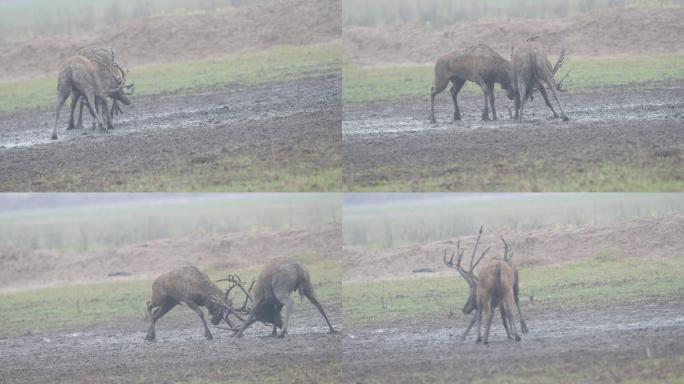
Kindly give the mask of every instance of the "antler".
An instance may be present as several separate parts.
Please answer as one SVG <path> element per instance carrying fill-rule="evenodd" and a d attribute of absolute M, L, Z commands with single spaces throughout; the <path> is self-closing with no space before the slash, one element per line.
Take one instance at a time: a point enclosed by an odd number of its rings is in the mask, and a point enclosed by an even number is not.
<path fill-rule="evenodd" d="M 513 252 L 511 247 L 505 240 L 502 236 L 499 236 L 502 241 L 504 244 L 504 261 L 508 262 L 512 259 L 513 255 Z"/>
<path fill-rule="evenodd" d="M 457 247 L 456 251 L 452 252 L 451 258 L 447 261 L 447 251 L 444 250 L 443 261 L 446 266 L 456 269 L 464 279 L 468 282 L 469 286 L 473 287 L 477 285 L 478 280 L 474 272 L 474 270 L 484 257 L 491 247 L 489 247 L 483 252 L 481 254 L 477 260 L 475 258 L 483 229 L 481 225 L 475 244 L 470 261 L 468 271 L 460 265 L 465 251 L 460 248 L 460 241 L 457 242 Z M 456 263 L 454 263 L 454 257 L 456 257 Z"/>
<path fill-rule="evenodd" d="M 248 302 L 251 301 L 253 302 L 254 300 L 250 293 L 256 281 L 252 280 L 249 290 L 245 288 L 245 282 L 238 276 L 230 273 L 227 277 L 216 281 L 218 282 L 227 281 L 229 282 L 229 286 L 225 293 L 225 300 L 227 301 L 229 294 L 234 288 L 238 287 L 242 290 L 245 295 L 245 300 L 240 308 L 234 309 L 234 311 L 247 312 L 246 307 Z"/>

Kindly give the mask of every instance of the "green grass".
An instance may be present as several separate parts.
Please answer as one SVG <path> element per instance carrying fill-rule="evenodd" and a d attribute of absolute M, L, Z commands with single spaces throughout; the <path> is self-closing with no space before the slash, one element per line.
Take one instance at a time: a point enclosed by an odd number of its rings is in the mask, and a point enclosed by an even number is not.
<path fill-rule="evenodd" d="M 570 92 L 584 92 L 607 87 L 628 85 L 661 85 L 673 81 L 684 80 L 684 55 L 658 55 L 656 56 L 630 56 L 603 58 L 576 58 L 568 57 L 564 66 L 559 73 L 564 74 L 571 69 L 570 77 L 564 81 L 564 87 Z M 430 90 L 433 80 L 433 65 L 413 65 L 364 68 L 348 64 L 343 66 L 343 102 L 352 104 L 387 101 L 394 101 L 407 98 L 420 98 L 429 99 Z M 468 82 L 462 91 L 471 94 L 481 92 L 478 86 Z M 448 97 L 447 93 L 437 97 Z M 549 58 L 555 61 L 555 56 Z"/>
<path fill-rule="evenodd" d="M 588 259 L 558 266 L 522 268 L 520 272 L 522 302 L 530 295 L 534 296 L 537 307 L 546 310 L 579 310 L 591 306 L 628 304 L 637 300 L 679 298 L 684 291 L 684 257 L 648 261 L 633 259 L 607 260 L 600 254 Z M 464 280 L 455 274 L 451 277 L 441 277 L 393 280 L 381 282 L 352 283 L 343 285 L 343 319 L 345 326 L 371 326 L 399 322 L 416 321 L 427 316 L 448 316 L 459 313 L 467 297 L 468 289 Z"/>
<path fill-rule="evenodd" d="M 227 86 L 253 86 L 275 81 L 288 81 L 314 75 L 322 75 L 339 72 L 341 60 L 341 45 L 330 44 L 303 46 L 283 46 L 257 52 L 227 56 L 223 58 L 183 63 L 177 63 L 137 68 L 132 68 L 128 76 L 129 82 L 135 83 L 136 96 L 144 96 L 165 93 L 195 91 Z M 0 112 L 8 112 L 20 109 L 53 108 L 56 96 L 57 73 L 52 76 L 16 82 L 0 83 Z"/>
<path fill-rule="evenodd" d="M 0 311 L 3 315 L 0 319 L 0 337 L 5 337 L 23 334 L 27 332 L 44 332 L 76 329 L 100 325 L 112 325 L 118 322 L 139 322 L 143 325 L 145 314 L 145 304 L 151 292 L 151 280 L 121 281 L 109 283 L 83 284 L 40 289 L 22 292 L 0 294 Z M 339 305 L 341 288 L 341 267 L 338 261 L 319 260 L 318 255 L 310 254 L 293 254 L 292 257 L 306 263 L 311 275 L 316 293 L 322 302 L 330 306 Z M 210 270 L 206 271 L 214 281 L 227 273 L 239 273 L 242 278 L 248 281 L 257 276 L 259 271 L 252 269 L 236 271 Z"/>

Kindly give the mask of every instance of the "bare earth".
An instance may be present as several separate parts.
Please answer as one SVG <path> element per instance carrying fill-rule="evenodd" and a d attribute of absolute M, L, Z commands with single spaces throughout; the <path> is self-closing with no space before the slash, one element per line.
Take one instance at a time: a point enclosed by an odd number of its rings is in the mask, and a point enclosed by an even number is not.
<path fill-rule="evenodd" d="M 612 250 L 620 251 L 623 257 L 648 260 L 658 258 L 684 256 L 684 238 L 680 237 L 684 230 L 684 215 L 677 214 L 661 218 L 647 218 L 606 225 L 586 225 L 570 229 L 546 229 L 525 231 L 503 230 L 483 233 L 481 240 L 481 250 L 491 246 L 494 254 L 503 254 L 503 246 L 498 236 L 502 236 L 514 247 L 516 262 L 523 268 L 530 266 L 551 266 L 584 259 L 596 256 L 599 251 Z M 343 256 L 343 278 L 345 282 L 355 282 L 400 279 L 416 276 L 425 277 L 425 274 L 416 274 L 411 271 L 417 268 L 430 268 L 435 271 L 434 275 L 453 276 L 453 270 L 445 269 L 440 258 L 445 249 L 452 250 L 458 241 L 464 244 L 474 244 L 476 235 L 443 240 L 426 244 L 393 249 L 377 250 L 360 247 L 345 246 Z M 390 263 L 393 268 L 386 268 Z"/>
<path fill-rule="evenodd" d="M 606 56 L 628 54 L 636 55 L 684 52 L 684 42 L 679 38 L 684 32 L 684 24 L 680 22 L 684 15 L 684 8 L 672 9 L 615 9 L 596 11 L 569 18 L 550 20 L 504 20 L 461 23 L 446 27 L 442 30 L 431 30 L 415 23 L 386 27 L 344 27 L 343 40 L 346 61 L 360 65 L 379 65 L 391 63 L 432 63 L 443 54 L 479 43 L 487 44 L 505 57 L 509 57 L 511 47 L 534 35 L 540 36 L 538 40 L 550 53 L 557 54 L 561 47 L 566 47 L 569 56 Z M 628 31 L 640 31 L 635 34 Z"/>
<path fill-rule="evenodd" d="M 131 67 L 173 62 L 186 62 L 263 49 L 280 45 L 301 45 L 327 42 L 339 39 L 341 31 L 340 19 L 341 9 L 338 1 L 326 0 L 261 0 L 245 2 L 235 9 L 206 14 L 201 13 L 177 15 L 167 15 L 132 21 L 109 28 L 101 29 L 82 36 L 56 36 L 42 37 L 27 41 L 0 44 L 0 82 L 55 74 L 63 60 L 89 46 L 110 46 L 115 48 L 118 60 L 126 67 Z"/>
<path fill-rule="evenodd" d="M 662 86 L 616 87 L 582 93 L 559 95 L 570 122 L 551 119 L 551 113 L 539 97 L 527 104 L 522 123 L 509 118 L 504 93 L 496 88 L 500 121 L 484 122 L 480 120 L 481 94 L 459 95 L 462 121 L 452 122 L 453 104 L 447 91 L 436 98 L 436 125 L 428 120 L 429 100 L 425 98 L 358 106 L 345 106 L 343 128 L 343 173 L 345 189 L 352 191 L 392 183 L 404 190 L 476 191 L 603 190 L 623 190 L 622 182 L 614 180 L 615 185 L 602 185 L 601 176 L 606 173 L 613 176 L 626 169 L 645 180 L 643 188 L 649 189 L 649 182 L 684 181 L 684 112 L 684 85 L 677 83 Z"/>
<path fill-rule="evenodd" d="M 173 179 L 158 179 L 159 187 L 151 186 L 152 190 L 184 190 L 198 188 L 188 183 L 186 175 L 192 175 L 196 182 L 219 187 L 266 178 L 266 170 L 272 170 L 273 181 L 277 181 L 277 169 L 292 175 L 304 175 L 340 168 L 340 75 L 329 75 L 288 82 L 276 82 L 252 88 L 230 88 L 184 94 L 171 94 L 136 98 L 135 107 L 127 110 L 114 129 L 104 132 L 87 126 L 83 130 L 59 131 L 60 141 L 50 141 L 48 122 L 53 121 L 53 111 L 37 112 L 20 111 L 0 117 L 0 191 L 104 191 L 122 185 L 121 189 L 136 189 L 135 178 L 154 179 L 159 173 L 171 175 Z"/>
<path fill-rule="evenodd" d="M 532 302 L 521 296 L 521 304 L 529 330 L 520 343 L 507 340 L 498 314 L 494 317 L 489 346 L 476 345 L 473 330 L 466 341 L 460 339 L 469 319 L 457 309 L 436 308 L 429 313 L 417 314 L 415 320 L 391 320 L 382 324 L 371 324 L 345 328 L 346 337 L 343 341 L 343 367 L 346 383 L 399 383 L 466 382 L 488 379 L 498 382 L 552 382 L 591 382 L 612 383 L 630 379 L 659 381 L 671 375 L 680 378 L 684 371 L 684 302 L 676 295 L 669 299 L 641 298 L 627 305 L 608 303 L 601 305 L 586 305 L 580 309 L 565 309 L 548 305 L 539 297 Z M 684 253 L 684 242 L 680 235 L 684 227 L 684 215 L 675 215 L 663 218 L 642 219 L 602 226 L 589 225 L 571 229 L 550 229 L 530 231 L 500 231 L 482 236 L 482 249 L 491 245 L 494 252 L 499 252 L 501 244 L 497 236 L 502 235 L 515 247 L 517 260 L 523 268 L 529 265 L 552 265 L 594 256 L 599 249 L 621 249 L 626 257 L 637 257 L 644 260 L 663 257 L 678 257 Z M 467 245 L 474 242 L 474 236 L 466 236 L 413 247 L 385 250 L 369 250 L 346 247 L 343 256 L 344 282 L 356 282 L 453 274 L 453 270 L 446 270 L 439 259 L 444 248 L 453 248 L 457 240 Z M 433 274 L 411 274 L 416 267 L 429 267 L 441 272 Z"/>
<path fill-rule="evenodd" d="M 203 268 L 213 268 L 234 270 L 261 266 L 274 257 L 301 254 L 317 254 L 321 259 L 338 260 L 341 247 L 341 229 L 338 225 L 314 229 L 298 230 L 243 232 L 212 235 L 206 234 L 189 235 L 184 237 L 154 240 L 143 243 L 124 246 L 117 249 L 82 253 L 41 250 L 24 250 L 3 248 L 0 252 L 0 264 L 4 265 L 0 272 L 0 292 L 14 291 L 18 290 L 77 283 L 88 283 L 121 279 L 121 277 L 108 277 L 109 273 L 122 271 L 129 274 L 128 279 L 154 278 L 164 271 L 190 264 Z"/>

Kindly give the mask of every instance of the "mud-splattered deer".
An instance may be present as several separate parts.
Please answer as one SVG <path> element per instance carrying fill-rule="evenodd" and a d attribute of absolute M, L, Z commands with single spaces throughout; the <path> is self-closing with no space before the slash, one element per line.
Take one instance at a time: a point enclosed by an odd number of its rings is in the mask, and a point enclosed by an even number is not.
<path fill-rule="evenodd" d="M 434 112 L 434 102 L 435 96 L 443 91 L 451 80 L 452 86 L 450 90 L 454 107 L 454 120 L 461 120 L 460 112 L 457 101 L 457 96 L 466 81 L 472 81 L 481 87 L 484 95 L 484 105 L 481 116 L 483 120 L 489 120 L 488 107 L 491 103 L 492 119 L 497 121 L 497 115 L 494 100 L 494 84 L 498 83 L 507 91 L 507 95 L 510 99 L 514 99 L 514 89 L 510 81 L 510 63 L 488 46 L 481 44 L 466 49 L 462 52 L 456 51 L 441 57 L 437 60 L 434 70 L 434 83 L 431 89 L 430 122 L 436 122 Z"/>
<path fill-rule="evenodd" d="M 217 325 L 231 309 L 232 303 L 225 293 L 204 274 L 194 266 L 186 266 L 179 269 L 161 275 L 153 282 L 151 299 L 147 302 L 147 311 L 150 321 L 150 325 L 145 340 L 150 341 L 155 341 L 155 325 L 158 320 L 176 306 L 183 303 L 195 312 L 202 321 L 205 332 L 205 337 L 209 340 L 214 339 L 207 325 L 203 311 L 198 307 L 203 306 L 207 308 L 210 315 L 212 324 Z"/>
<path fill-rule="evenodd" d="M 255 322 L 265 318 L 272 318 L 279 319 L 279 312 L 284 309 L 284 316 L 282 322 L 282 330 L 278 337 L 283 337 L 287 334 L 290 317 L 292 313 L 294 303 L 290 296 L 292 292 L 299 290 L 300 296 L 305 296 L 318 310 L 325 319 L 331 333 L 337 332 L 331 324 L 322 306 L 316 298 L 308 271 L 302 264 L 290 258 L 280 257 L 272 260 L 268 263 L 259 276 L 254 296 L 254 304 L 247 319 L 239 328 L 234 336 L 240 337 L 246 329 Z M 272 336 L 276 336 L 276 324 L 274 323 Z"/>
<path fill-rule="evenodd" d="M 511 63 L 511 78 L 515 92 L 515 120 L 521 120 L 524 107 L 527 100 L 531 98 L 534 91 L 539 90 L 546 104 L 551 110 L 555 118 L 562 117 L 563 121 L 569 120 L 564 111 L 556 93 L 556 89 L 560 89 L 554 78 L 554 74 L 562 64 L 564 57 L 564 49 L 562 52 L 557 64 L 553 67 L 546 56 L 543 52 L 539 44 L 534 42 L 532 37 L 519 46 L 512 52 Z M 548 97 L 547 88 L 552 94 L 562 115 L 558 115 Z"/>
<path fill-rule="evenodd" d="M 509 339 L 520 340 L 512 313 L 512 308 L 514 301 L 518 309 L 522 332 L 527 334 L 527 327 L 521 313 L 518 302 L 518 274 L 512 265 L 512 261 L 509 256 L 509 246 L 505 242 L 505 252 L 503 260 L 491 260 L 481 267 L 477 276 L 474 271 L 489 250 L 489 247 L 476 259 L 477 250 L 482 232 L 481 227 L 471 256 L 468 270 L 462 267 L 461 263 L 465 250 L 460 248 L 460 242 L 457 243 L 457 249 L 448 260 L 445 252 L 443 259 L 444 264 L 457 270 L 468 284 L 470 289 L 467 301 L 463 309 L 463 313 L 468 314 L 476 312 L 462 337 L 464 340 L 473 326 L 477 322 L 478 334 L 477 342 L 482 342 L 481 327 L 481 319 L 484 314 L 487 320 L 485 328 L 484 344 L 488 344 L 489 331 L 495 310 L 499 308 L 502 318 L 503 324 Z"/>

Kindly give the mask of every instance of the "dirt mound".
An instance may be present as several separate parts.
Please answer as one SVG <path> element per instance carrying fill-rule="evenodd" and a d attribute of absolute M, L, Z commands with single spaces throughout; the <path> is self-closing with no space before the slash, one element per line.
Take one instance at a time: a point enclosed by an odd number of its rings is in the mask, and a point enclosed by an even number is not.
<path fill-rule="evenodd" d="M 601 56 L 621 54 L 650 54 L 684 52 L 684 41 L 680 38 L 684 33 L 684 8 L 676 9 L 613 9 L 598 11 L 570 18 L 551 20 L 522 20 L 476 22 L 459 24 L 448 27 L 441 31 L 432 31 L 415 24 L 405 24 L 385 28 L 365 27 L 345 27 L 343 38 L 346 61 L 362 65 L 373 65 L 387 63 L 433 63 L 440 55 L 478 43 L 486 43 L 505 57 L 509 57 L 511 46 L 520 42 L 532 35 L 539 35 L 539 40 L 547 49 L 549 54 L 557 55 L 561 47 L 566 47 L 569 56 Z"/>
<path fill-rule="evenodd" d="M 667 217 L 640 219 L 617 224 L 602 226 L 588 225 L 570 229 L 548 229 L 528 231 L 485 231 L 482 236 L 480 250 L 491 246 L 490 256 L 499 256 L 503 255 L 503 245 L 497 236 L 502 236 L 513 246 L 515 258 L 520 266 L 537 265 L 552 265 L 604 255 L 608 257 L 625 257 L 646 259 L 665 257 L 678 257 L 684 254 L 684 215 L 678 214 Z M 418 246 L 380 251 L 362 249 L 355 247 L 345 247 L 343 254 L 343 268 L 345 281 L 361 281 L 375 279 L 389 279 L 416 276 L 412 271 L 417 268 L 430 268 L 438 274 L 453 274 L 443 266 L 441 259 L 444 249 L 453 249 L 458 241 L 467 249 L 472 249 L 476 236 L 465 236 Z"/>
<path fill-rule="evenodd" d="M 43 37 L 21 42 L 0 44 L 0 79 L 10 80 L 55 74 L 62 61 L 87 46 L 98 45 L 110 46 L 115 49 L 120 62 L 132 66 L 194 60 L 222 56 L 244 51 L 257 50 L 279 45 L 298 45 L 319 43 L 339 39 L 341 29 L 340 22 L 341 12 L 339 2 L 331 0 L 275 0 L 208 14 L 168 15 L 133 21 L 97 31 L 87 36 L 59 36 Z"/>
<path fill-rule="evenodd" d="M 176 267 L 187 264 L 193 264 L 203 268 L 238 269 L 262 265 L 273 257 L 303 254 L 314 254 L 323 259 L 339 259 L 339 251 L 341 247 L 341 231 L 338 225 L 312 230 L 266 231 L 229 233 L 216 235 L 200 234 L 183 237 L 157 240 L 106 251 L 82 253 L 71 253 L 42 250 L 32 251 L 28 250 L 6 249 L 0 251 L 0 264 L 4 266 L 0 271 L 0 291 L 7 291 L 78 282 L 91 282 L 107 280 L 111 274 L 122 272 L 135 278 L 155 277 L 161 273 Z"/>

